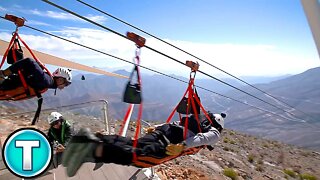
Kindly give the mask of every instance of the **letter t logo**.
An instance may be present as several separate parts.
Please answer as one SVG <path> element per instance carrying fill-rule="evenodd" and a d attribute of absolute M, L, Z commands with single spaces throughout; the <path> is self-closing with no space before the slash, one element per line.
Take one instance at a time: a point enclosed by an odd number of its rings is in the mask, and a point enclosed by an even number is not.
<path fill-rule="evenodd" d="M 28 170 L 32 171 L 32 148 L 39 148 L 40 146 L 40 142 L 37 140 L 33 141 L 35 140 L 17 140 L 16 139 L 15 144 L 17 148 L 22 148 L 23 158 L 22 160 L 23 164 L 23 170 Z"/>

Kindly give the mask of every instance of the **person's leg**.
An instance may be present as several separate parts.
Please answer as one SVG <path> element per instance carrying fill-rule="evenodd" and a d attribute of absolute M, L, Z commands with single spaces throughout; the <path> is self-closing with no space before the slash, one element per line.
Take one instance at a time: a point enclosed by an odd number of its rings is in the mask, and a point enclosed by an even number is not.
<path fill-rule="evenodd" d="M 10 66 L 5 70 L 7 76 L 11 75 L 12 73 L 16 73 L 19 71 L 17 70 L 22 70 L 22 69 L 26 71 L 34 71 L 35 67 L 38 66 L 39 66 L 36 61 L 30 58 L 26 58 L 16 62 Z"/>
<path fill-rule="evenodd" d="M 10 75 L 10 76 L 2 81 L 2 83 L 0 83 L 0 90 L 4 90 L 4 91 L 8 90 L 12 90 L 16 88 L 21 86 L 21 84 L 22 86 L 21 81 L 18 75 Z M 1 82 L 1 78 L 0 80 Z"/>
<path fill-rule="evenodd" d="M 132 162 L 133 153 L 133 149 L 132 144 L 133 146 L 133 141 L 128 137 L 124 137 L 116 135 L 105 135 L 101 138 L 102 142 L 96 147 L 94 157 L 97 162 L 112 163 L 114 163 L 124 165 L 130 165 Z"/>
<path fill-rule="evenodd" d="M 167 146 L 167 142 L 166 142 L 161 138 L 159 137 L 160 135 L 153 132 L 154 133 L 147 134 L 144 136 L 138 139 L 137 154 L 138 155 L 149 156 L 161 158 L 165 156 L 166 156 L 165 151 L 165 147 Z"/>
<path fill-rule="evenodd" d="M 125 165 L 130 165 L 132 162 L 132 139 L 114 135 L 109 135 L 103 136 L 99 138 L 92 133 L 91 133 L 89 129 L 81 129 L 77 135 L 73 136 L 64 153 L 62 163 L 63 166 L 67 167 L 67 175 L 70 177 L 74 176 L 78 170 L 84 162 L 94 162 L 115 163 Z"/>
<path fill-rule="evenodd" d="M 80 131 L 74 136 L 73 136 L 65 150 L 63 154 L 62 161 L 62 165 L 66 167 L 68 177 L 69 176 L 70 177 L 74 176 L 83 163 L 89 161 L 94 162 L 93 156 L 96 148 L 99 142 L 102 142 L 92 133 L 91 133 L 89 129 L 80 129 Z"/>

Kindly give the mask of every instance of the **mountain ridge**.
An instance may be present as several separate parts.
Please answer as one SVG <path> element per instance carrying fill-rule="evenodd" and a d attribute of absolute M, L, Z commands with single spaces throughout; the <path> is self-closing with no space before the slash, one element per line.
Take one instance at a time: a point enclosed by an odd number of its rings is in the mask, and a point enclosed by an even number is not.
<path fill-rule="evenodd" d="M 302 123 L 291 121 L 287 122 L 286 120 L 275 116 L 227 99 L 207 91 L 198 88 L 198 93 L 205 108 L 213 112 L 225 112 L 229 115 L 226 120 L 226 127 L 262 137 L 274 139 L 314 149 L 320 149 L 320 142 L 315 138 L 320 135 L 314 127 L 307 129 Z M 57 91 L 57 95 L 53 96 L 53 91 L 51 90 L 44 94 L 44 108 L 64 105 L 101 99 L 105 99 L 109 101 L 110 116 L 116 119 L 122 119 L 128 105 L 122 102 L 122 96 L 127 80 L 113 77 L 99 76 L 91 76 L 85 80 L 76 80 L 81 77 L 79 74 L 70 87 L 65 88 L 63 91 Z M 314 68 L 305 72 L 278 80 L 265 84 L 255 84 L 255 86 L 290 104 L 294 107 L 302 110 L 314 117 L 307 119 L 308 123 L 318 126 L 320 114 L 318 111 L 320 104 L 320 68 Z M 160 121 L 165 122 L 171 112 L 180 100 L 188 85 L 186 84 L 164 76 L 156 75 L 148 75 L 142 74 L 142 94 L 144 101 L 144 106 L 143 119 L 147 120 Z M 216 81 L 208 79 L 196 79 L 195 84 L 203 87 L 256 106 L 279 114 L 293 120 L 297 120 L 288 114 L 275 109 L 264 104 Z M 4 105 L 22 108 L 27 108 L 32 109 L 37 105 L 34 99 L 17 103 L 7 102 L 0 102 Z M 233 80 L 223 80 L 258 97 L 262 97 L 263 93 L 255 91 L 251 88 Z M 298 129 L 304 135 L 299 138 L 290 139 L 287 137 L 293 137 Z M 130 73 L 124 70 L 119 70 L 115 73 L 129 75 Z M 293 111 L 296 116 L 304 119 L 303 114 L 297 111 Z M 280 103 L 267 97 L 266 101 L 280 105 Z M 188 79 L 180 76 L 174 76 L 187 82 Z M 136 117 L 136 111 L 134 111 L 132 118 Z M 172 119 L 178 119 L 177 114 Z M 288 111 L 292 111 L 291 108 L 287 108 Z M 310 105 L 310 101 L 315 103 Z"/>

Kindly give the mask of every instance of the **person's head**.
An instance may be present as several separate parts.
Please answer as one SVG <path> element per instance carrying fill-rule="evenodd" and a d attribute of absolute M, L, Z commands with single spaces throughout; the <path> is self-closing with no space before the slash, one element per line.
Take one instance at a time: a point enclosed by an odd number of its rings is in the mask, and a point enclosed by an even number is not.
<path fill-rule="evenodd" d="M 59 68 L 52 74 L 53 76 L 53 78 L 56 85 L 58 89 L 62 89 L 67 86 L 71 84 L 72 80 L 71 70 L 63 68 Z"/>
<path fill-rule="evenodd" d="M 224 119 L 226 116 L 226 114 L 224 113 L 217 114 L 213 114 L 209 112 L 208 113 L 208 114 L 212 122 L 213 127 L 214 127 L 220 131 L 221 132 L 224 128 Z"/>
<path fill-rule="evenodd" d="M 52 112 L 48 117 L 48 123 L 49 123 L 51 127 L 58 129 L 61 127 L 61 124 L 64 119 L 63 118 L 62 114 L 61 114 L 58 112 Z"/>

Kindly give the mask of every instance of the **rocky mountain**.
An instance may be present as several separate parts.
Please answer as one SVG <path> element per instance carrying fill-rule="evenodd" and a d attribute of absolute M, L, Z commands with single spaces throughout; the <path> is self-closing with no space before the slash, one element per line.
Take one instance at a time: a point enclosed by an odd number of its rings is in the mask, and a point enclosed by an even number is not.
<path fill-rule="evenodd" d="M 313 151 L 299 148 L 276 141 L 272 140 L 268 140 L 227 129 L 221 133 L 221 138 L 212 151 L 205 149 L 194 155 L 184 156 L 154 167 L 155 171 L 160 178 L 164 180 L 175 179 L 179 180 L 190 179 L 213 180 L 241 180 L 252 179 L 267 180 L 274 179 L 279 180 L 292 179 L 315 180 L 320 178 L 320 153 Z M 9 116 L 0 119 L 0 141 L 3 142 L 9 134 L 18 128 L 30 127 L 30 114 L 25 114 L 21 115 Z M 88 127 L 94 131 L 99 131 L 104 128 L 103 123 L 95 117 L 72 113 L 63 111 L 64 116 L 73 124 L 76 130 L 80 127 Z M 19 110 L 1 106 L 0 111 L 1 117 L 14 113 L 19 112 Z M 34 127 L 45 132 L 48 128 L 46 121 L 42 120 Z M 112 131 L 118 132 L 120 121 L 112 121 Z M 135 126 L 132 122 L 128 134 L 134 135 Z M 45 119 L 48 112 L 44 112 L 40 119 Z M 0 173 L 0 179 L 6 174 Z M 91 168 L 86 171 L 93 171 Z"/>
<path fill-rule="evenodd" d="M 314 68 L 300 74 L 266 84 L 258 84 L 255 86 L 267 92 L 275 97 L 297 109 L 297 110 L 287 106 L 282 103 L 267 96 L 262 93 L 255 91 L 248 87 L 242 88 L 246 91 L 264 100 L 284 109 L 288 112 L 285 112 L 265 104 L 236 91 L 229 91 L 227 95 L 273 112 L 280 116 L 275 116 L 269 113 L 262 112 L 253 108 L 232 102 L 228 101 L 224 101 L 220 98 L 215 99 L 225 106 L 223 107 L 228 107 L 229 117 L 233 117 L 227 120 L 228 127 L 240 131 L 261 136 L 262 137 L 280 140 L 285 142 L 315 149 L 320 149 L 320 143 L 319 139 L 320 131 L 320 68 Z M 278 117 L 283 116 L 284 118 Z"/>

